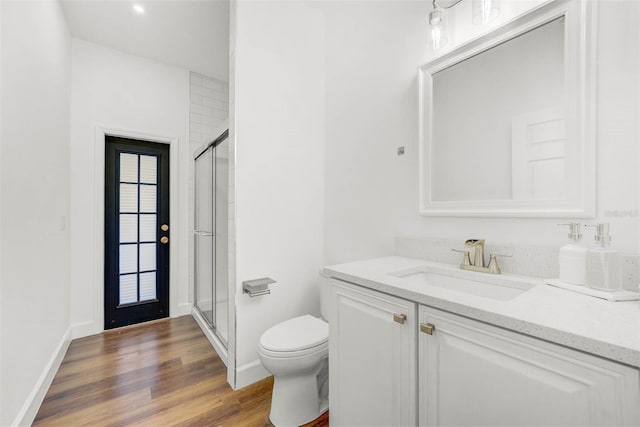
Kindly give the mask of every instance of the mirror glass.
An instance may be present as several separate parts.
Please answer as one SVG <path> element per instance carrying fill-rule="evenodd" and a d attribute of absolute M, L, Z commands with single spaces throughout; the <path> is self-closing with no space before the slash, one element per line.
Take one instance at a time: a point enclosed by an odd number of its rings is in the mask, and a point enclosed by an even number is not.
<path fill-rule="evenodd" d="M 565 159 L 564 155 L 566 95 L 564 69 L 564 18 L 560 18 L 433 74 L 433 126 L 432 155 L 437 161 L 431 163 L 432 201 L 552 199 L 565 198 Z"/>
<path fill-rule="evenodd" d="M 595 93 L 592 87 L 595 71 L 595 51 L 590 45 L 593 35 L 591 1 L 570 0 L 566 2 L 551 2 L 424 64 L 419 71 L 420 113 L 420 212 L 425 215 L 591 217 L 595 214 Z"/>

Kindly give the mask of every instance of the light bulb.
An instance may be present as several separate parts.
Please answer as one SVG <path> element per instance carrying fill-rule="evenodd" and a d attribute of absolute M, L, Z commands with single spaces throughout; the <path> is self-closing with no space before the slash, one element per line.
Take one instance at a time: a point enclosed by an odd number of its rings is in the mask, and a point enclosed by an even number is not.
<path fill-rule="evenodd" d="M 441 48 L 443 40 L 442 39 L 442 32 L 440 26 L 437 25 L 432 27 L 431 32 L 432 46 L 433 50 L 437 50 Z"/>
<path fill-rule="evenodd" d="M 484 25 L 492 21 L 499 16 L 500 12 L 499 4 L 499 0 L 472 0 L 472 9 L 473 23 L 477 25 Z"/>
<path fill-rule="evenodd" d="M 434 6 L 434 9 L 428 14 L 429 34 L 430 48 L 433 50 L 438 50 L 445 46 L 448 42 L 448 38 L 446 28 L 446 21 L 441 10 Z"/>

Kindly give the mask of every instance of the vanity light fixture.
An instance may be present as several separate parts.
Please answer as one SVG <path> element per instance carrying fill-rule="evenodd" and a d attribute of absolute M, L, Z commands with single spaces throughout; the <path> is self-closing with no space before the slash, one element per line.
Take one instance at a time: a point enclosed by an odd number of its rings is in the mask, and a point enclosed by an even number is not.
<path fill-rule="evenodd" d="M 458 4 L 463 0 L 455 0 L 447 4 L 440 4 L 436 0 L 432 0 L 433 9 L 428 16 L 428 23 L 430 27 L 429 33 L 430 47 L 434 50 L 438 50 L 447 45 L 449 38 L 446 22 L 444 14 L 444 9 L 450 9 Z M 472 22 L 477 25 L 484 25 L 490 22 L 498 16 L 500 12 L 499 5 L 499 0 L 472 0 Z M 440 0 L 441 3 L 444 1 Z"/>
<path fill-rule="evenodd" d="M 428 17 L 428 22 L 430 26 L 429 35 L 430 45 L 433 50 L 438 50 L 448 44 L 448 34 L 446 24 L 446 20 L 444 19 L 443 10 L 438 5 L 435 0 L 433 0 L 433 8 Z M 454 3 L 451 7 L 458 3 Z"/>

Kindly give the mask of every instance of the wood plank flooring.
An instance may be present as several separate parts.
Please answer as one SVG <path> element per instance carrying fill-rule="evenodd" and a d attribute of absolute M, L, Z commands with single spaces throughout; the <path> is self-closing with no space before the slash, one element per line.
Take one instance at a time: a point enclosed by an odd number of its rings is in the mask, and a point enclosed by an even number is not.
<path fill-rule="evenodd" d="M 273 380 L 272 376 L 239 391 L 233 391 L 226 382 L 226 368 L 192 317 L 185 316 L 116 330 L 97 335 L 75 340 L 71 344 L 36 417 L 34 426 L 232 426 L 264 427 L 273 425 L 268 420 Z M 306 427 L 328 427 L 328 413 Z"/>

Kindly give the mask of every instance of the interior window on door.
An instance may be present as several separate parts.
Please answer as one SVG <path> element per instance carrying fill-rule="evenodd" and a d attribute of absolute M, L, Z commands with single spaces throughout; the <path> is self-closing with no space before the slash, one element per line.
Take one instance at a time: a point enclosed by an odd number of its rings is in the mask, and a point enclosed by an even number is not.
<path fill-rule="evenodd" d="M 119 305 L 123 305 L 156 299 L 157 247 L 157 216 L 158 212 L 157 193 L 158 156 L 149 155 L 141 155 L 129 153 L 119 153 L 119 160 L 119 285 L 120 289 Z"/>

